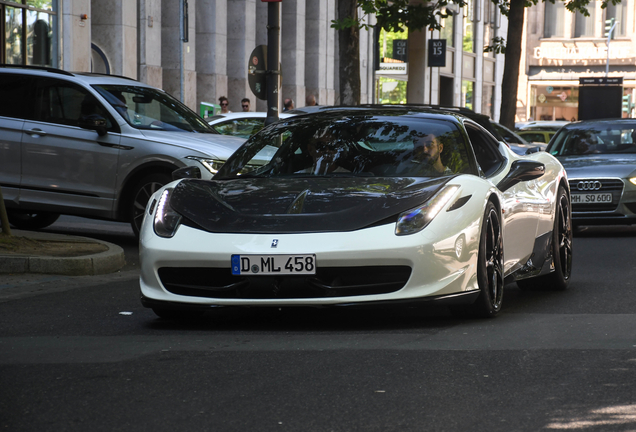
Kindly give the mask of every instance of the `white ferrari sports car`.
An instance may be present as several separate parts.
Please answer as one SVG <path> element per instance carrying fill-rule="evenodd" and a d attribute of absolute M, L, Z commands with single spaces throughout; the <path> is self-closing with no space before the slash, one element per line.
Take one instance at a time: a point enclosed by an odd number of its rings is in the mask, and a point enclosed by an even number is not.
<path fill-rule="evenodd" d="M 149 201 L 140 235 L 141 301 L 161 318 L 175 318 L 200 314 L 213 307 L 228 306 L 314 307 L 426 302 L 449 306 L 454 313 L 490 317 L 501 311 L 505 282 L 514 281 L 522 288 L 566 289 L 572 270 L 572 238 L 570 192 L 565 171 L 557 159 L 545 151 L 519 157 L 478 124 L 459 114 L 438 110 L 394 107 L 337 109 L 284 119 L 262 129 L 237 150 L 210 181 L 198 178 L 197 168 L 182 168 L 173 174 L 174 181 L 159 189 Z"/>

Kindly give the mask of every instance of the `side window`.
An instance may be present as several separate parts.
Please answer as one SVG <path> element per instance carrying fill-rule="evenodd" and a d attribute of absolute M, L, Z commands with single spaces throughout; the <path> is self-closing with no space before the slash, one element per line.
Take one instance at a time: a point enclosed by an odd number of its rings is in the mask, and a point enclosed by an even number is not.
<path fill-rule="evenodd" d="M 215 130 L 222 134 L 235 136 L 243 138 L 248 138 L 263 128 L 265 118 L 246 118 L 242 119 L 230 120 L 226 122 L 217 124 L 213 126 Z"/>
<path fill-rule="evenodd" d="M 33 81 L 32 76 L 15 74 L 0 74 L 0 99 L 4 103 L 0 103 L 0 116 L 28 120 L 32 120 L 34 111 L 33 107 L 34 103 L 33 92 Z"/>
<path fill-rule="evenodd" d="M 486 176 L 490 176 L 497 172 L 503 164 L 504 160 L 498 149 L 499 143 L 495 140 L 487 133 L 484 132 L 476 126 L 470 124 L 466 124 L 466 128 L 478 163 Z"/>
<path fill-rule="evenodd" d="M 94 96 L 84 89 L 67 82 L 54 80 L 48 80 L 43 82 L 37 87 L 36 110 L 36 119 L 45 122 L 73 126 L 78 126 L 78 121 L 80 117 L 93 114 L 97 114 L 107 119 L 107 128 L 112 129 L 112 122 L 110 116 L 107 112 Z"/>

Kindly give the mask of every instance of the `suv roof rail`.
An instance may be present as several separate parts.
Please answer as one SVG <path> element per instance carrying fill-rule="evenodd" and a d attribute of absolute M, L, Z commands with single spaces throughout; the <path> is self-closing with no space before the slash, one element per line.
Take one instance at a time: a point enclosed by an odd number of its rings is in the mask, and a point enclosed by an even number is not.
<path fill-rule="evenodd" d="M 134 81 L 138 81 L 136 79 L 129 77 L 121 75 L 108 74 L 104 73 L 92 72 L 78 72 L 74 73 L 77 75 L 90 76 L 99 76 L 110 77 L 126 79 Z"/>
<path fill-rule="evenodd" d="M 5 64 L 0 64 L 0 68 L 18 68 L 27 69 L 42 70 L 53 73 L 57 73 L 66 75 L 70 76 L 74 76 L 74 74 L 70 72 L 55 68 L 46 66 L 27 65 Z"/>

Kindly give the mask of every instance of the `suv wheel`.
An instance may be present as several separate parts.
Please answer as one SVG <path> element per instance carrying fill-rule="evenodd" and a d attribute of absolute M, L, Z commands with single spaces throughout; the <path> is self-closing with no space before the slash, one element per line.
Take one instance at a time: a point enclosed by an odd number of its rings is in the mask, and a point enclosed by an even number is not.
<path fill-rule="evenodd" d="M 23 211 L 7 209 L 7 214 L 10 225 L 14 226 L 16 229 L 31 230 L 36 230 L 48 227 L 58 219 L 60 215 L 56 213 Z"/>
<path fill-rule="evenodd" d="M 172 180 L 168 174 L 156 173 L 143 177 L 135 186 L 133 193 L 131 216 L 130 222 L 135 235 L 138 237 L 143 220 L 145 210 L 150 197 L 159 189 Z"/>

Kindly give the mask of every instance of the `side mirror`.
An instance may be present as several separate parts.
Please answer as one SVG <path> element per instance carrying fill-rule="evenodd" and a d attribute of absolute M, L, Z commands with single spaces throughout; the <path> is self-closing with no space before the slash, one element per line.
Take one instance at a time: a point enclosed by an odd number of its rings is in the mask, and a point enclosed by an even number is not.
<path fill-rule="evenodd" d="M 539 162 L 523 160 L 517 160 L 512 163 L 510 171 L 499 183 L 497 186 L 502 192 L 523 181 L 527 181 L 539 178 L 545 174 L 545 165 Z"/>
<path fill-rule="evenodd" d="M 82 128 L 87 129 L 93 130 L 97 132 L 99 136 L 104 136 L 107 132 L 107 120 L 103 117 L 97 114 L 91 114 L 89 115 L 85 115 L 80 117 L 78 121 L 78 126 Z"/>
<path fill-rule="evenodd" d="M 201 172 L 199 167 L 193 166 L 188 166 L 172 171 L 172 180 L 187 179 L 201 179 Z"/>

